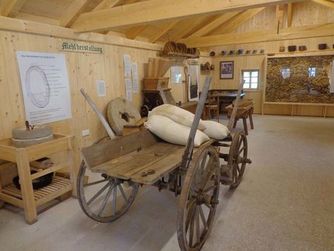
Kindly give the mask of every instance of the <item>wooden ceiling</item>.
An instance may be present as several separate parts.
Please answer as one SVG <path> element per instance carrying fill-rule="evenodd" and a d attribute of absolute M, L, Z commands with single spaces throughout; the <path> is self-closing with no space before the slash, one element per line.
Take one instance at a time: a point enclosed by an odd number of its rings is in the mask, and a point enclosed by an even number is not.
<path fill-rule="evenodd" d="M 334 29 L 333 24 L 321 23 L 317 26 L 296 28 L 292 27 L 295 7 L 308 2 L 329 9 L 334 17 L 334 0 L 311 0 L 307 1 L 289 0 L 195 0 L 0 0 L 0 15 L 20 19 L 34 21 L 71 28 L 79 32 L 97 32 L 105 34 L 115 34 L 132 39 L 142 40 L 154 43 L 161 43 L 171 40 L 187 42 L 195 46 L 201 47 L 214 46 L 227 41 L 231 43 L 238 41 L 235 31 L 241 26 L 255 17 L 261 15 L 269 10 L 274 11 L 274 20 L 270 20 L 270 39 L 281 31 L 287 35 L 305 33 L 305 28 L 308 35 L 313 34 L 319 30 L 319 25 L 321 29 L 320 35 L 333 35 Z M 252 42 L 259 41 L 254 38 L 265 35 L 268 39 L 268 31 L 262 31 L 262 33 L 243 34 L 242 37 L 246 43 L 247 39 Z"/>

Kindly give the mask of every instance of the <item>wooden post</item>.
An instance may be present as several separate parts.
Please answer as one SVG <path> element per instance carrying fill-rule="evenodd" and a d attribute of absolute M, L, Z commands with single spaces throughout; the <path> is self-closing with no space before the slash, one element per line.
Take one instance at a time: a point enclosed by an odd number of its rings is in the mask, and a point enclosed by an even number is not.
<path fill-rule="evenodd" d="M 22 197 L 25 215 L 26 222 L 29 224 L 34 224 L 37 220 L 37 213 L 36 204 L 34 198 L 34 193 L 32 183 L 29 161 L 27 153 L 25 149 L 17 149 L 16 152 L 16 159 L 18 171 L 20 182 Z"/>

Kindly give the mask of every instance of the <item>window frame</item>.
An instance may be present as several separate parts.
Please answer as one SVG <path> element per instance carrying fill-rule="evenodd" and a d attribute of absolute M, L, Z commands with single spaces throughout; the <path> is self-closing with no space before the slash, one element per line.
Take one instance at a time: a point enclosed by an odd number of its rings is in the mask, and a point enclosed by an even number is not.
<path fill-rule="evenodd" d="M 241 70 L 241 79 L 244 80 L 244 73 L 246 72 L 250 72 L 250 77 L 249 76 L 250 82 L 249 88 L 245 88 L 243 82 L 243 90 L 250 91 L 256 91 L 260 90 L 260 80 L 261 82 L 260 73 L 260 69 L 245 69 Z M 252 72 L 256 72 L 258 73 L 257 82 L 257 87 L 255 88 L 251 88 L 251 84 L 252 74 L 251 74 Z"/>

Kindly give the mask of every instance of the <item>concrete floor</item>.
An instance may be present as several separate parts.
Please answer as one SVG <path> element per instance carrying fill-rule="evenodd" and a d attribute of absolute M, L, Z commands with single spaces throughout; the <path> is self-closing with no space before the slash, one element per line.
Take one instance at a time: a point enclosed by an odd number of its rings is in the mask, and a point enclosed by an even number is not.
<path fill-rule="evenodd" d="M 255 130 L 251 131 L 249 137 L 249 154 L 254 163 L 246 172 L 243 182 L 234 193 L 229 192 L 226 187 L 222 187 L 221 198 L 213 230 L 203 250 L 294 250 L 334 250 L 334 119 L 270 116 L 255 116 Z M 94 222 L 84 215 L 75 199 L 69 199 L 40 214 L 38 222 L 31 226 L 24 223 L 21 211 L 8 206 L 0 210 L 0 250 L 49 250 L 78 250 L 82 251 L 99 250 L 121 251 L 130 250 L 154 251 L 158 250 L 169 251 L 178 250 L 176 235 L 176 217 L 177 199 L 168 192 L 159 192 L 153 188 L 148 187 L 141 190 L 133 206 L 125 216 L 111 224 L 102 224 Z"/>

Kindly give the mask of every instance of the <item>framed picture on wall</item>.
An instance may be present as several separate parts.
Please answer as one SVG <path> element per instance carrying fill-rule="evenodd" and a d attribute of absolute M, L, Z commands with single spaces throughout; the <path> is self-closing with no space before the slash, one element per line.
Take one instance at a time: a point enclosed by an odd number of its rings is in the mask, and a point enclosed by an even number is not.
<path fill-rule="evenodd" d="M 234 77 L 234 61 L 221 61 L 220 64 L 220 79 L 233 79 Z"/>

